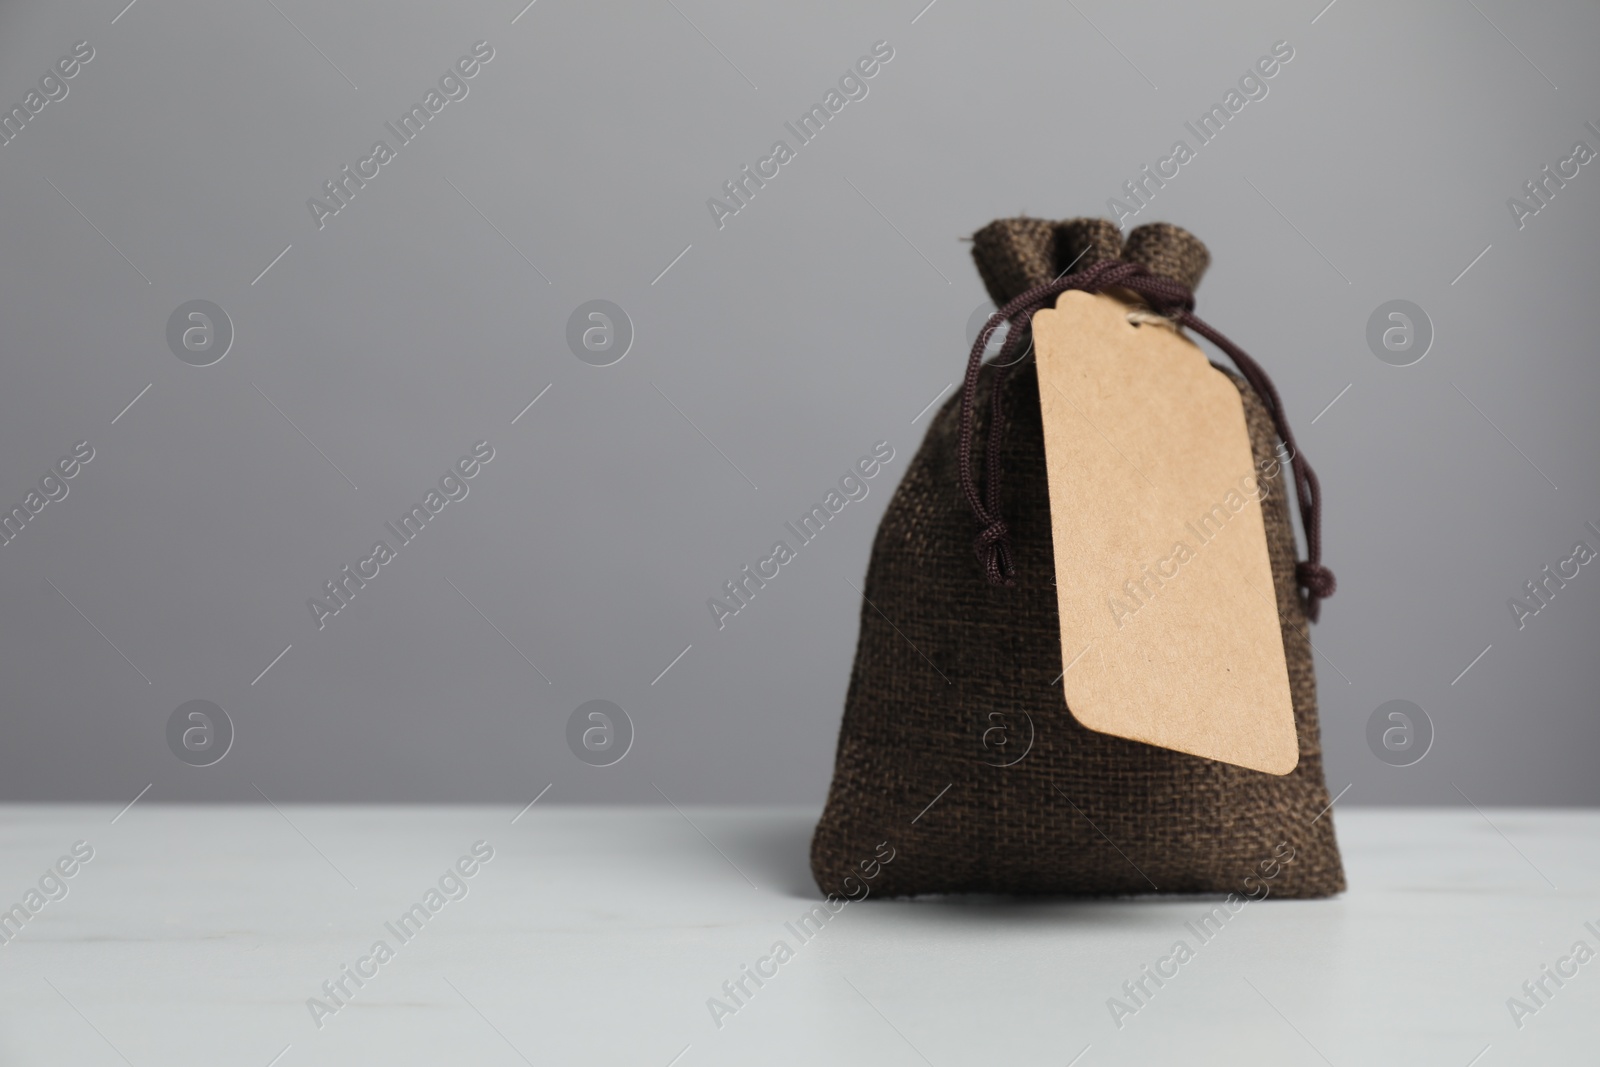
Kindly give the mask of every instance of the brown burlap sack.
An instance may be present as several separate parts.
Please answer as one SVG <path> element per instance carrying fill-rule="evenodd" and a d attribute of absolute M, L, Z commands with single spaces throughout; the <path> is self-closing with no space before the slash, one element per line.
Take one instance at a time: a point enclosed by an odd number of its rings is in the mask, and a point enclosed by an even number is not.
<path fill-rule="evenodd" d="M 959 394 L 943 405 L 887 508 L 876 538 L 866 579 L 858 650 L 844 711 L 832 787 L 811 847 L 813 876 L 826 894 L 856 895 L 863 884 L 883 896 L 963 892 L 1101 895 L 1214 892 L 1313 898 L 1341 892 L 1345 884 L 1322 767 L 1313 666 L 1284 476 L 1279 471 L 1262 503 L 1296 720 L 1300 759 L 1294 772 L 1280 777 L 1090 731 L 1071 717 L 1058 686 L 1062 663 L 1043 437 L 1036 371 L 1030 356 L 1012 372 L 1004 387 L 1003 503 L 1015 560 L 1016 585 L 990 586 L 973 551 L 974 519 L 958 485 Z M 1203 245 L 1183 230 L 1163 224 L 1140 226 L 1123 243 L 1115 226 L 1102 219 L 1057 223 L 1025 218 L 997 221 L 974 235 L 974 259 L 997 306 L 1031 287 L 1119 256 L 1193 288 L 1210 260 Z M 1273 420 L 1249 384 L 1228 371 L 1240 390 L 1258 469 L 1269 467 L 1279 443 Z M 883 841 L 896 851 L 868 884 L 861 874 Z M 976 411 L 988 413 L 994 372 L 984 371 Z"/>

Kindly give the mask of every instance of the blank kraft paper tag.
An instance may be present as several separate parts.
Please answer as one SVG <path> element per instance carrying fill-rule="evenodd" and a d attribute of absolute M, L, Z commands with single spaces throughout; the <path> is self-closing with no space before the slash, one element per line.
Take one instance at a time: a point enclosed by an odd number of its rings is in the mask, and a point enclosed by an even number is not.
<path fill-rule="evenodd" d="M 1068 291 L 1032 320 L 1042 406 L 1067 707 L 1079 722 L 1096 731 L 1278 775 L 1291 772 L 1299 761 L 1294 715 L 1260 500 L 1273 482 L 1257 473 L 1239 391 L 1192 343 L 1164 325 L 1129 323 L 1128 306 L 1108 295 Z"/>

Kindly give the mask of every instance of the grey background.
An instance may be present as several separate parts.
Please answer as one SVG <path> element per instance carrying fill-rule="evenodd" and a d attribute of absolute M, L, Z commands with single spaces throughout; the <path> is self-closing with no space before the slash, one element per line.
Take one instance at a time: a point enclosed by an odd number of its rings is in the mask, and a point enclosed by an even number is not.
<path fill-rule="evenodd" d="M 4 387 L 0 392 L 0 501 L 9 507 L 81 438 L 97 457 L 0 555 L 0 678 L 5 679 L 0 795 L 8 799 L 223 800 L 525 801 L 553 782 L 547 802 L 821 802 L 856 635 L 859 584 L 878 517 L 928 423 L 912 418 L 961 372 L 965 322 L 984 298 L 961 238 L 996 216 L 1094 214 L 1279 39 L 1296 57 L 1136 220 L 1169 219 L 1194 230 L 1214 251 L 1200 310 L 1272 370 L 1327 493 L 1326 557 L 1341 585 L 1315 632 L 1329 782 L 1350 803 L 1590 804 L 1600 800 L 1596 572 L 1586 569 L 1519 633 L 1505 602 L 1597 523 L 1594 317 L 1600 164 L 1588 166 L 1519 232 L 1504 203 L 1600 119 L 1593 5 L 1472 2 L 1186 5 L 834 3 L 759 7 L 711 0 L 538 1 L 452 3 L 100 1 L 6 6 L 0 18 L 0 98 L 8 107 L 81 38 L 97 56 L 0 156 Z M 721 633 L 704 604 L 880 438 L 897 450 L 885 474 Z M 320 633 L 305 603 L 480 438 L 498 454 L 457 502 Z M 880 38 L 896 50 L 871 87 L 719 232 L 704 204 Z M 497 53 L 478 78 L 320 232 L 304 204 L 480 39 Z M 215 700 L 235 722 L 234 749 L 211 768 L 185 766 L 164 745 L 166 718 L 190 699 Z M 1415 700 L 1434 720 L 1434 749 L 1415 767 L 1387 767 L 1366 749 L 1367 717 L 1389 699 Z M 184 365 L 165 346 L 166 317 L 189 299 L 215 300 L 233 317 L 234 350 L 206 369 Z M 568 715 L 589 699 L 615 700 L 637 729 L 629 757 L 608 769 L 583 765 L 564 743 Z M 566 350 L 567 315 L 594 297 L 626 307 L 637 334 L 626 360 L 596 369 Z M 1366 350 L 1367 315 L 1395 297 L 1420 303 L 1437 332 L 1427 359 L 1395 369 Z"/>

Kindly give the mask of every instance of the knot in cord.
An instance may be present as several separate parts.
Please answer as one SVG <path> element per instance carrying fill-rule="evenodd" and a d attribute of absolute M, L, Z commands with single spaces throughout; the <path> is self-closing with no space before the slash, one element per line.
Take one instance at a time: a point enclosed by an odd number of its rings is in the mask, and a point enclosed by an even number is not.
<path fill-rule="evenodd" d="M 1296 564 L 1296 575 L 1297 583 L 1308 591 L 1308 601 L 1307 614 L 1312 621 L 1316 621 L 1319 611 L 1321 600 L 1331 597 L 1337 589 L 1337 583 L 1333 572 L 1321 564 L 1308 561 L 1302 561 Z"/>
<path fill-rule="evenodd" d="M 974 546 L 980 562 L 984 568 L 986 578 L 991 585 L 1014 586 L 1014 566 L 1008 525 L 1001 519 L 996 519 L 980 531 L 975 540 Z"/>
<path fill-rule="evenodd" d="M 981 554 L 983 550 L 999 543 L 1009 541 L 1009 528 L 1003 520 L 997 520 L 981 530 L 974 541 Z"/>

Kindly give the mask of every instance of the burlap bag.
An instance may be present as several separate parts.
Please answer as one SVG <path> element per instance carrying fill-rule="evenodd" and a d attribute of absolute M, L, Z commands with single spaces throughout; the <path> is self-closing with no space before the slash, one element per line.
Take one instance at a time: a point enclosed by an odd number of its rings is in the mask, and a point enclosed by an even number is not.
<path fill-rule="evenodd" d="M 1031 355 L 1006 381 L 1003 501 L 1016 561 L 1015 587 L 987 585 L 973 550 L 974 519 L 957 484 L 958 395 L 943 405 L 890 503 L 877 534 L 865 582 L 858 649 L 843 717 L 832 786 L 812 844 L 812 871 L 824 893 L 855 896 L 863 884 L 878 895 L 972 892 L 1096 895 L 1216 892 L 1315 898 L 1341 892 L 1345 884 L 1322 767 L 1313 664 L 1284 477 L 1280 471 L 1262 503 L 1298 733 L 1299 765 L 1282 778 L 1090 731 L 1070 716 L 1057 680 L 1063 670 L 1038 382 Z M 996 305 L 1067 271 L 1120 257 L 1193 287 L 1210 260 L 1203 244 L 1179 228 L 1158 223 L 1134 229 L 1125 243 L 1105 219 L 1057 223 L 1025 218 L 997 221 L 975 234 L 973 252 L 982 279 Z M 1240 390 L 1255 457 L 1263 467 L 1280 444 L 1267 409 L 1242 377 L 1227 371 Z M 865 883 L 861 870 L 887 841 L 896 857 Z M 994 372 L 985 370 L 976 411 L 988 413 Z"/>

